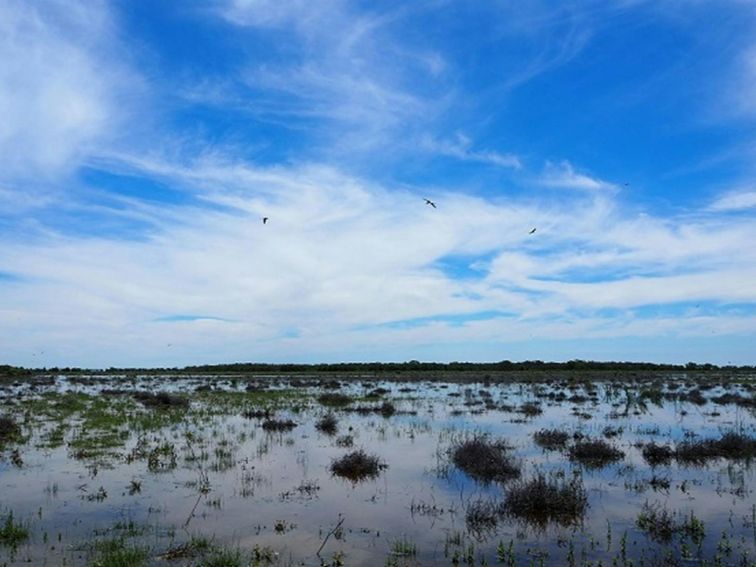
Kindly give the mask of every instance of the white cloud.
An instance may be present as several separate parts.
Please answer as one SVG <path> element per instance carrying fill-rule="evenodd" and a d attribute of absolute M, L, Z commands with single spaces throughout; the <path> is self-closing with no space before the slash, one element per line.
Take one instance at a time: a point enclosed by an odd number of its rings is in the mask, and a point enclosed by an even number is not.
<path fill-rule="evenodd" d="M 522 169 L 522 164 L 520 159 L 517 155 L 510 153 L 505 153 L 489 150 L 477 150 L 473 149 L 471 140 L 466 136 L 458 132 L 455 140 L 438 140 L 428 137 L 424 137 L 422 145 L 430 151 L 464 161 L 483 163 L 505 168 Z"/>
<path fill-rule="evenodd" d="M 709 206 L 709 210 L 716 211 L 735 211 L 756 208 L 756 191 L 748 190 L 742 190 L 728 193 L 720 197 Z"/>
<path fill-rule="evenodd" d="M 616 184 L 594 177 L 576 171 L 570 162 L 564 160 L 556 164 L 551 162 L 547 162 L 544 172 L 538 180 L 539 184 L 551 187 L 572 189 L 588 191 L 617 191 L 619 188 Z"/>
<path fill-rule="evenodd" d="M 236 86 L 204 85 L 202 89 L 191 88 L 186 93 L 194 100 L 205 95 L 211 103 L 231 101 L 236 108 L 251 113 L 260 120 L 295 129 L 304 121 L 309 136 L 316 139 L 321 150 L 347 155 L 353 161 L 357 152 L 368 152 L 380 147 L 389 152 L 398 144 L 404 144 L 448 104 L 447 94 L 442 80 L 447 65 L 439 52 L 419 47 L 410 47 L 397 34 L 392 24 L 405 15 L 405 9 L 357 10 L 355 5 L 336 0 L 323 3 L 293 2 L 270 2 L 266 0 L 227 0 L 216 3 L 216 12 L 228 23 L 255 33 L 262 29 L 281 37 L 280 41 L 288 46 L 290 56 L 284 62 L 275 57 L 253 56 L 242 66 Z"/>
<path fill-rule="evenodd" d="M 7 178 L 21 176 L 45 177 L 75 165 L 80 157 L 94 150 L 96 146 L 117 137 L 120 117 L 126 102 L 117 92 L 125 93 L 134 80 L 120 64 L 115 64 L 111 45 L 115 34 L 108 12 L 103 2 L 90 1 L 73 4 L 57 0 L 45 0 L 33 3 L 16 0 L 9 0 L 0 4 L 0 94 L 0 176 Z"/>
<path fill-rule="evenodd" d="M 438 341 L 517 340 L 533 338 L 608 337 L 635 335 L 709 333 L 709 327 L 697 329 L 691 316 L 664 318 L 664 305 L 677 302 L 756 303 L 756 257 L 745 244 L 756 240 L 756 228 L 744 220 L 725 223 L 714 217 L 692 223 L 688 219 L 631 218 L 600 196 L 573 209 L 541 202 L 493 201 L 454 192 L 434 194 L 438 209 L 427 207 L 419 194 L 387 189 L 323 166 L 257 168 L 207 157 L 188 166 L 136 159 L 129 166 L 165 182 L 194 190 L 205 201 L 226 206 L 225 211 L 194 206 L 143 206 L 139 213 L 155 225 L 149 236 L 135 242 L 108 238 L 45 236 L 31 242 L 4 243 L 0 250 L 2 270 L 21 278 L 1 285 L 0 318 L 11 323 L 0 328 L 0 343 L 14 345 L 15 352 L 61 348 L 56 364 L 95 364 L 100 352 L 109 352 L 108 364 L 160 363 L 179 355 L 181 363 L 245 359 L 317 358 L 318 348 L 340 351 L 343 360 L 388 344 L 405 349 Z M 603 308 L 629 309 L 657 304 L 663 314 L 639 323 L 634 317 L 606 319 L 594 314 Z M 512 314 L 507 318 L 452 325 L 432 318 L 492 311 Z M 723 332 L 743 332 L 744 319 L 730 314 L 711 324 Z M 459 278 L 447 264 L 449 257 L 476 267 L 479 277 Z M 387 323 L 429 317 L 429 323 L 408 329 L 381 326 Z M 592 281 L 575 280 L 579 274 L 604 274 Z"/>

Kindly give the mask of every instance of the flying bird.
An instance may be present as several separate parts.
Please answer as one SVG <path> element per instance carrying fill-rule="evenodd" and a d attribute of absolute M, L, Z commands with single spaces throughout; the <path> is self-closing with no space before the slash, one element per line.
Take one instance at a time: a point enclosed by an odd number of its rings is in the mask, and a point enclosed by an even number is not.
<path fill-rule="evenodd" d="M 535 227 L 531 229 L 528 234 L 532 234 L 531 235 L 535 233 L 536 232 L 536 228 Z"/>
<path fill-rule="evenodd" d="M 267 224 L 267 221 L 270 219 L 267 217 L 263 217 L 262 220 L 263 224 Z"/>
<path fill-rule="evenodd" d="M 432 201 L 430 199 L 424 198 L 425 203 L 433 207 L 434 209 L 437 208 L 436 204 Z"/>

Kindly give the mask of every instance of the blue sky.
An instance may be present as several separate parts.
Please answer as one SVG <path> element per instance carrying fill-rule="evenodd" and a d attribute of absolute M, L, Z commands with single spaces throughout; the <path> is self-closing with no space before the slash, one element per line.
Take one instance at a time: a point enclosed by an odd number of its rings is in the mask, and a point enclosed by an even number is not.
<path fill-rule="evenodd" d="M 382 2 L 235 0 L 168 2 L 7 0 L 0 9 L 0 363 L 39 366 L 170 366 L 237 361 L 297 361 L 597 359 L 756 364 L 756 5 L 741 0 L 687 1 Z"/>

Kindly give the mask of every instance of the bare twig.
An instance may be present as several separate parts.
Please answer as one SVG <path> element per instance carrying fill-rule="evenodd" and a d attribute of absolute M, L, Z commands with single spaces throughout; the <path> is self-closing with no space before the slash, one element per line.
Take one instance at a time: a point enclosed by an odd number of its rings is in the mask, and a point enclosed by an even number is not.
<path fill-rule="evenodd" d="M 332 535 L 338 530 L 343 523 L 345 518 L 341 517 L 336 526 L 331 530 L 326 535 L 318 550 L 316 554 L 319 558 L 320 553 L 330 537 Z"/>

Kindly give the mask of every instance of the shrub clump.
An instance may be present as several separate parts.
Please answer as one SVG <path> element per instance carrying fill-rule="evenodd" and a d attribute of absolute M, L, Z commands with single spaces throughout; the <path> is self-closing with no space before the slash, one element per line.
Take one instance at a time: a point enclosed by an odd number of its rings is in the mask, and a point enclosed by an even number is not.
<path fill-rule="evenodd" d="M 675 456 L 677 460 L 686 463 L 703 463 L 709 460 L 718 458 L 733 459 L 748 459 L 756 456 L 756 439 L 740 433 L 731 431 L 722 435 L 721 439 L 712 439 L 682 442 L 676 447 Z"/>
<path fill-rule="evenodd" d="M 536 444 L 545 449 L 550 450 L 555 450 L 564 449 L 569 439 L 569 434 L 563 431 L 555 429 L 541 429 L 533 434 L 533 437 Z"/>
<path fill-rule="evenodd" d="M 332 413 L 328 413 L 316 422 L 315 427 L 320 431 L 328 435 L 333 435 L 337 432 L 338 424 L 338 420 Z"/>
<path fill-rule="evenodd" d="M 504 441 L 494 441 L 482 434 L 466 440 L 455 444 L 450 450 L 453 463 L 460 469 L 477 481 L 486 482 L 498 481 L 502 482 L 520 477 L 520 467 L 508 453 L 508 447 Z"/>
<path fill-rule="evenodd" d="M 587 439 L 576 442 L 569 450 L 569 456 L 570 460 L 578 462 L 590 468 L 600 468 L 609 464 L 620 460 L 624 457 L 624 453 L 607 442 L 600 439 L 596 440 Z"/>
<path fill-rule="evenodd" d="M 333 474 L 350 480 L 354 482 L 377 477 L 382 470 L 386 469 L 388 465 L 382 462 L 379 457 L 365 453 L 361 448 L 335 460 L 331 464 L 330 469 Z"/>
<path fill-rule="evenodd" d="M 582 519 L 588 507 L 588 500 L 587 493 L 579 477 L 574 477 L 570 481 L 553 477 L 547 478 L 544 474 L 540 474 L 529 481 L 521 481 L 511 487 L 502 506 L 502 511 L 533 525 L 544 526 L 551 520 L 565 526 L 578 524 Z"/>

